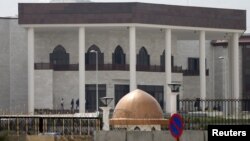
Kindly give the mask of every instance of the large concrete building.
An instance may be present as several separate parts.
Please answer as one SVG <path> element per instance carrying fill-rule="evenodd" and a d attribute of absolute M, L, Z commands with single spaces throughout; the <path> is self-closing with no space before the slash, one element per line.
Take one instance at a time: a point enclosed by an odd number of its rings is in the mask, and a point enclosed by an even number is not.
<path fill-rule="evenodd" d="M 174 112 L 176 96 L 172 95 L 168 83 L 181 83 L 181 90 L 178 97 L 182 99 L 193 99 L 197 98 L 206 99 L 225 98 L 223 88 L 227 88 L 227 98 L 242 98 L 241 49 L 238 43 L 240 37 L 246 29 L 246 11 L 238 10 L 192 7 L 137 3 L 46 3 L 42 4 L 19 4 L 19 18 L 0 18 L 0 45 L 1 49 L 0 56 L 0 106 L 1 110 L 13 112 L 23 112 L 33 114 L 35 109 L 60 109 L 60 104 L 62 97 L 64 101 L 64 109 L 70 109 L 71 100 L 80 99 L 80 112 L 94 112 L 100 104 L 96 97 L 96 87 L 98 82 L 98 97 L 108 96 L 115 98 L 112 104 L 113 108 L 121 97 L 128 92 L 137 88 L 145 90 L 156 98 L 165 112 Z M 228 40 L 227 48 L 219 43 L 210 44 L 212 40 Z M 223 66 L 223 61 L 219 60 L 219 56 L 224 56 L 227 63 Z M 224 85 L 223 80 L 228 83 Z"/>

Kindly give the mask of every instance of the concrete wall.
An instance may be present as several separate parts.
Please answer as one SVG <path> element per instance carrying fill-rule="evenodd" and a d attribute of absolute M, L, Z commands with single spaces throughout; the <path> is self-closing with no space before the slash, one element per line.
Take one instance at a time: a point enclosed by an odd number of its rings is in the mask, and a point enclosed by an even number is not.
<path fill-rule="evenodd" d="M 39 63 L 41 62 L 45 63 L 49 63 L 50 61 L 50 53 L 52 53 L 54 49 L 57 45 L 61 45 L 66 49 L 67 53 L 70 53 L 70 62 L 71 64 L 75 64 L 78 63 L 78 34 L 77 30 L 67 30 L 67 28 L 61 28 L 59 29 L 52 29 L 44 31 L 42 30 L 35 30 L 35 62 Z"/>
<path fill-rule="evenodd" d="M 72 97 L 75 100 L 79 98 L 78 89 L 79 87 L 78 82 L 78 78 L 79 72 L 77 71 L 54 71 L 53 74 L 53 104 L 55 109 L 56 109 L 60 108 L 60 104 L 61 98 L 64 98 L 64 108 L 66 109 L 70 109 L 71 105 L 70 104 Z M 129 72 L 127 71 L 99 71 L 98 74 L 98 83 L 101 84 L 106 84 L 106 92 L 107 96 L 114 97 L 115 99 L 114 92 L 114 85 L 117 84 L 125 84 L 129 85 Z M 160 85 L 164 86 L 165 82 L 165 73 L 142 72 L 137 72 L 137 80 L 138 78 L 137 84 L 140 85 Z M 94 71 L 86 71 L 86 79 L 85 77 L 86 84 L 96 84 L 96 72 Z M 178 73 L 172 73 L 173 81 L 178 82 L 182 82 L 182 74 Z M 50 72 L 36 73 L 38 79 L 39 78 L 44 76 L 45 75 L 44 73 L 50 73 Z M 51 80 L 49 79 L 46 81 L 44 78 L 45 84 L 49 84 Z M 113 101 L 110 105 L 114 107 L 114 99 Z M 45 85 L 50 89 L 51 89 L 49 85 Z M 49 74 L 46 74 L 46 76 L 49 76 Z M 38 92 L 36 93 L 40 93 L 42 92 Z M 41 75 L 43 76 L 38 76 Z"/>
<path fill-rule="evenodd" d="M 188 69 L 188 58 L 191 57 L 195 58 L 199 58 L 199 41 L 197 40 L 178 40 L 177 45 L 175 51 L 174 60 L 174 64 L 177 66 L 182 66 L 183 69 Z M 206 98 L 211 99 L 215 98 L 214 91 L 214 62 L 213 49 L 210 44 L 210 41 L 206 41 L 206 69 L 209 69 L 209 74 L 206 78 Z M 199 75 L 197 76 L 183 76 L 183 94 L 182 98 L 188 98 L 190 99 L 200 97 L 200 79 Z"/>
<path fill-rule="evenodd" d="M 230 76 L 229 71 L 230 69 L 228 65 L 230 65 L 229 59 L 230 61 L 228 49 L 229 48 L 231 47 L 229 43 L 229 47 L 225 47 L 221 46 L 212 47 L 214 51 L 214 55 L 213 56 L 215 61 L 214 62 L 214 73 L 215 71 L 214 80 L 214 84 L 215 98 L 224 98 L 224 88 L 223 81 L 225 81 L 227 82 L 227 86 L 226 87 L 228 96 L 230 96 L 227 98 L 233 98 L 232 89 L 231 91 L 230 83 L 232 82 L 229 82 Z M 242 70 L 242 46 L 239 46 L 239 75 L 240 73 L 239 79 L 239 83 L 240 87 L 239 88 L 240 94 L 240 98 L 242 98 L 242 79 L 243 75 Z M 220 60 L 219 57 L 221 56 L 226 57 L 226 60 L 222 59 L 224 60 Z M 223 62 L 224 64 L 225 62 L 226 61 L 226 66 L 223 66 Z M 225 80 L 223 80 L 224 78 L 225 77 L 226 77 Z M 223 68 L 224 67 L 226 68 Z"/>
<path fill-rule="evenodd" d="M 70 109 L 71 105 L 70 106 L 72 98 L 74 98 L 75 101 L 78 97 L 79 99 L 78 87 L 79 89 L 78 76 L 78 72 L 74 71 L 54 71 L 53 76 L 53 99 L 54 109 L 60 109 L 60 104 L 62 97 L 64 100 L 64 108 L 66 109 Z"/>
<path fill-rule="evenodd" d="M 200 96 L 200 77 L 198 76 L 183 76 L 183 96 L 180 98 L 187 99 L 192 99 L 199 98 Z M 208 99 L 214 98 L 210 95 L 212 95 L 211 88 L 212 90 L 212 85 L 210 83 L 210 76 L 207 76 L 206 79 L 206 94 L 208 95 L 206 95 Z"/>
<path fill-rule="evenodd" d="M 28 81 L 27 60 L 27 33 L 25 29 L 20 27 L 18 23 L 17 19 L 14 19 L 10 20 L 10 42 L 10 72 L 10 105 L 11 111 L 17 113 L 22 112 L 26 112 L 27 108 L 27 101 L 28 103 L 27 97 Z"/>
<path fill-rule="evenodd" d="M 78 63 L 78 29 L 71 29 L 63 28 L 65 29 L 58 28 L 60 29 L 40 30 L 35 30 L 35 52 L 36 56 L 35 58 L 35 62 L 49 62 L 49 54 L 52 53 L 54 48 L 58 45 L 62 45 L 70 55 L 70 63 L 74 64 Z M 101 29 L 96 29 L 86 30 L 86 53 L 89 48 L 93 44 L 97 45 L 104 54 L 104 63 L 112 63 L 112 55 L 114 52 L 116 47 L 119 45 L 123 48 L 123 50 L 126 55 L 126 63 L 129 64 L 129 33 L 127 29 L 105 29 L 99 28 Z M 159 30 L 139 30 L 138 28 L 136 38 L 136 46 L 137 44 L 136 52 L 138 53 L 141 47 L 145 47 L 150 55 L 150 65 L 160 65 L 160 56 L 163 52 L 165 48 L 165 43 L 164 33 Z M 177 40 L 173 37 L 172 42 L 172 48 L 175 49 Z"/>
<path fill-rule="evenodd" d="M 10 92 L 10 65 L 9 60 L 10 56 L 9 41 L 10 34 L 9 31 L 9 20 L 4 19 L 0 19 L 0 50 L 1 48 L 0 55 L 0 98 L 1 96 L 0 101 L 1 105 L 0 106 L 0 113 L 1 113 L 3 109 L 4 111 L 9 110 L 9 106 L 10 98 L 9 94 Z"/>
<path fill-rule="evenodd" d="M 224 97 L 223 94 L 223 88 L 224 86 L 222 85 L 224 77 L 224 72 L 222 72 L 226 69 L 224 67 L 223 69 L 224 61 L 226 60 L 222 60 L 218 58 L 221 56 L 225 56 L 228 57 L 227 48 L 219 47 L 213 47 L 216 48 L 216 51 L 214 51 L 214 61 L 215 59 L 214 66 L 214 72 L 215 72 L 214 76 L 214 80 L 215 84 L 214 82 L 215 94 L 215 98 L 216 98 L 220 99 Z"/>
<path fill-rule="evenodd" d="M 130 132 L 122 131 L 96 131 L 94 137 L 94 141 L 175 141 L 176 139 L 172 137 L 172 136 L 169 131 L 157 131 L 153 132 L 141 131 L 128 131 Z M 207 141 L 206 131 L 200 131 L 189 130 L 185 130 L 184 132 L 183 130 L 183 134 L 180 138 L 180 141 Z"/>
<path fill-rule="evenodd" d="M 35 70 L 35 104 L 35 108 L 38 109 L 53 109 L 53 71 L 51 70 Z"/>
<path fill-rule="evenodd" d="M 1 49 L 0 56 L 0 97 L 1 97 L 0 101 L 0 105 L 1 109 L 9 110 L 13 113 L 25 112 L 27 104 L 27 47 L 26 49 L 27 38 L 25 29 L 20 27 L 17 22 L 17 19 L 0 19 L 0 45 Z"/>

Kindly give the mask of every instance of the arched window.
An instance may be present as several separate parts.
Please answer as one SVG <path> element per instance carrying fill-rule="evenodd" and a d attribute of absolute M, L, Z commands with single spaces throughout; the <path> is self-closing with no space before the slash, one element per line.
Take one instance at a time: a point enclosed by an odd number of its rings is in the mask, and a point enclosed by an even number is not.
<path fill-rule="evenodd" d="M 113 64 L 125 64 L 126 60 L 125 62 L 126 56 L 123 51 L 122 47 L 118 45 L 115 50 L 113 54 L 112 53 L 113 62 L 112 60 Z"/>
<path fill-rule="evenodd" d="M 140 129 L 137 125 L 134 129 L 134 131 L 140 131 Z"/>
<path fill-rule="evenodd" d="M 160 57 L 160 65 L 163 67 L 165 67 L 165 49 Z M 173 68 L 174 64 L 174 58 L 171 54 L 171 65 Z"/>
<path fill-rule="evenodd" d="M 92 50 L 97 52 L 98 56 L 98 64 L 103 64 L 104 62 L 104 54 L 102 53 L 101 52 L 99 48 L 99 47 L 94 44 L 91 46 L 90 46 L 86 54 L 85 55 L 85 59 L 86 65 L 91 65 L 96 64 L 96 53 L 94 52 L 92 52 Z"/>
<path fill-rule="evenodd" d="M 62 45 L 59 45 L 55 47 L 52 53 L 50 53 L 50 63 L 54 65 L 65 65 L 69 64 L 69 53 L 67 53 L 65 49 Z"/>
<path fill-rule="evenodd" d="M 145 66 L 149 66 L 150 64 L 150 58 L 149 54 L 148 54 L 146 49 L 144 48 L 146 47 L 142 47 L 139 51 L 139 54 L 137 54 L 137 65 Z"/>
<path fill-rule="evenodd" d="M 151 131 L 156 131 L 156 129 L 157 128 L 153 127 L 152 126 Z"/>

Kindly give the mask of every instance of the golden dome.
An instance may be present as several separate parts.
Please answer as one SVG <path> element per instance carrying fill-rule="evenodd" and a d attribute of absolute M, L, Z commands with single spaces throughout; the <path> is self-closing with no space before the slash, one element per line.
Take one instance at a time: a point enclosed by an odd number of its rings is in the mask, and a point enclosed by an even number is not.
<path fill-rule="evenodd" d="M 154 97 L 153 97 L 149 94 L 141 90 L 137 89 L 133 91 L 124 96 L 118 103 L 114 110 L 113 119 L 118 118 L 123 118 L 142 119 L 162 119 L 163 117 L 163 113 L 161 108 L 159 104 L 155 99 Z"/>
<path fill-rule="evenodd" d="M 141 90 L 137 89 L 125 95 L 121 100 L 120 98 L 120 100 L 115 108 L 112 119 L 110 119 L 110 125 L 114 125 L 112 126 L 119 125 L 156 125 L 167 126 L 168 120 L 163 118 L 163 113 L 161 108 L 158 102 L 151 95 Z"/>

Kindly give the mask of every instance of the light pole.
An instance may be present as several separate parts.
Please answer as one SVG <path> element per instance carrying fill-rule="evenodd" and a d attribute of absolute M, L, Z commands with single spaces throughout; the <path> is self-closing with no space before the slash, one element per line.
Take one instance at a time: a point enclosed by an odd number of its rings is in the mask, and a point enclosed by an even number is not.
<path fill-rule="evenodd" d="M 223 78 L 223 96 L 226 101 L 225 106 L 223 106 L 225 116 L 227 117 L 228 115 L 228 103 L 227 99 L 228 100 L 227 90 L 227 86 L 226 71 L 226 64 L 227 60 L 226 57 L 222 56 L 219 56 L 221 57 L 217 57 L 222 61 L 222 67 L 223 67 L 222 71 L 223 75 L 222 74 Z"/>
<path fill-rule="evenodd" d="M 98 92 L 99 94 L 98 89 L 98 51 L 94 50 L 89 51 L 92 53 L 95 53 L 96 57 L 96 112 L 98 112 L 98 107 L 99 103 L 97 102 L 99 102 L 98 97 L 99 96 Z"/>
<path fill-rule="evenodd" d="M 109 106 L 108 106 L 111 102 L 113 99 L 112 97 L 103 97 L 99 99 L 101 100 L 100 101 L 104 104 L 104 106 L 99 108 L 103 110 L 103 130 L 107 130 L 106 131 L 110 130 L 109 125 L 109 115 L 111 107 Z"/>
<path fill-rule="evenodd" d="M 179 111 L 177 111 L 177 106 L 176 105 L 180 103 L 176 103 L 177 99 L 176 98 L 180 91 L 181 84 L 179 83 L 171 83 L 167 85 L 171 88 L 171 97 L 170 95 L 171 101 L 170 108 L 171 114 L 170 112 L 171 115 Z"/>

